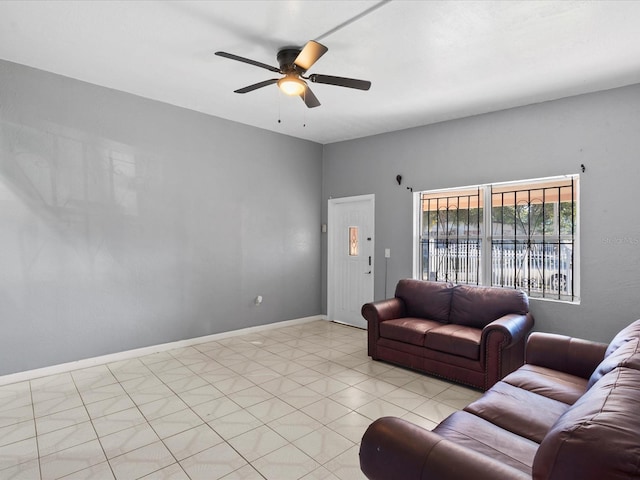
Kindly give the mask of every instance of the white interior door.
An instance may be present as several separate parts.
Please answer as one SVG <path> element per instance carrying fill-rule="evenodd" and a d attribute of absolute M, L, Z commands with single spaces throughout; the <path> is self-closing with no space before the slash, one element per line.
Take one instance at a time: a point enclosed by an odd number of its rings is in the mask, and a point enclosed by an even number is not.
<path fill-rule="evenodd" d="M 374 292 L 374 195 L 329 199 L 328 210 L 328 315 L 329 319 L 363 328 L 367 328 L 367 322 L 362 317 L 360 312 L 363 304 L 373 300 Z"/>

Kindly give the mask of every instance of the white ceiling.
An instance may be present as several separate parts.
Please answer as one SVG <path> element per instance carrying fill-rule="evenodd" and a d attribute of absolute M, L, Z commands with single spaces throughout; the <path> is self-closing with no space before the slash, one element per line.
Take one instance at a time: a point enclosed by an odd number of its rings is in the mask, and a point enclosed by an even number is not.
<path fill-rule="evenodd" d="M 324 144 L 640 82 L 640 1 L 403 1 L 282 1 L 4 1 L 0 1 L 0 58 L 235 121 Z M 240 96 L 232 90 L 275 77 L 269 71 L 213 55 L 218 49 L 277 66 L 275 55 L 282 46 L 301 45 L 316 38 L 330 49 L 307 73 L 319 73 L 371 80 L 372 88 L 367 92 L 326 85 L 311 84 L 322 105 L 308 110 L 298 98 L 285 97 L 274 85 Z"/>

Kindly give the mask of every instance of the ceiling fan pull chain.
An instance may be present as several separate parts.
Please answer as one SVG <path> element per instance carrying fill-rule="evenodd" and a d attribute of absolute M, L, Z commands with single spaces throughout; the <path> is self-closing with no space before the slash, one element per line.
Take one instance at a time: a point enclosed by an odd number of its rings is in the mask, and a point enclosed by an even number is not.
<path fill-rule="evenodd" d="M 277 121 L 280 125 L 281 121 L 281 94 L 279 90 L 277 92 L 277 96 L 278 114 L 278 121 Z"/>

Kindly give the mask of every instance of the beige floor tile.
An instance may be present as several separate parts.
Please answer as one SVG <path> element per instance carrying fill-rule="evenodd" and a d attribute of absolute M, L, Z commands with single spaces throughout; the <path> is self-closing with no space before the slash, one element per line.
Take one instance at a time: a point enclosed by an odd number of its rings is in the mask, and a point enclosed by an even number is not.
<path fill-rule="evenodd" d="M 325 396 L 329 396 L 336 393 L 341 391 L 349 387 L 349 385 L 329 377 L 324 377 L 306 385 L 309 388 Z"/>
<path fill-rule="evenodd" d="M 4 480 L 36 480 L 40 479 L 40 466 L 38 458 L 22 463 L 21 463 L 5 469 L 0 470 L 0 477 Z"/>
<path fill-rule="evenodd" d="M 324 374 L 310 368 L 304 368 L 286 376 L 287 378 L 296 382 L 303 386 L 307 386 L 311 383 L 321 379 L 328 378 Z"/>
<path fill-rule="evenodd" d="M 465 389 L 455 386 L 449 388 L 433 397 L 434 400 L 448 405 L 457 409 L 462 409 L 470 403 L 480 397 L 482 393 L 472 391 L 469 389 Z"/>
<path fill-rule="evenodd" d="M 2 427 L 0 427 L 0 447 L 19 441 L 27 439 L 36 435 L 35 424 L 35 420 L 29 420 L 17 423 L 16 423 Z"/>
<path fill-rule="evenodd" d="M 403 386 L 404 389 L 409 390 L 429 398 L 431 398 L 449 388 L 451 384 L 447 382 L 423 376 L 414 380 Z"/>
<path fill-rule="evenodd" d="M 79 392 L 81 393 L 85 392 L 89 392 L 95 389 L 105 387 L 105 386 L 117 384 L 117 380 L 110 372 L 102 375 L 95 376 L 91 377 L 90 376 L 77 378 L 77 380 L 74 376 L 74 381 Z"/>
<path fill-rule="evenodd" d="M 85 407 L 90 417 L 94 419 L 129 409 L 136 408 L 135 404 L 127 394 L 110 398 L 96 402 L 86 404 Z"/>
<path fill-rule="evenodd" d="M 83 402 L 81 397 L 76 391 L 63 396 L 58 396 L 50 398 L 50 399 L 38 402 L 34 401 L 33 405 L 34 415 L 36 418 L 60 412 L 74 408 L 83 406 Z"/>
<path fill-rule="evenodd" d="M 218 433 L 218 434 L 226 440 L 233 438 L 250 430 L 263 425 L 263 422 L 245 410 L 239 410 L 235 412 L 215 419 L 207 423 Z"/>
<path fill-rule="evenodd" d="M 85 422 L 89 420 L 89 416 L 84 406 L 82 406 L 41 417 L 35 419 L 37 433 L 40 435 L 77 424 Z"/>
<path fill-rule="evenodd" d="M 247 408 L 247 411 L 253 415 L 264 423 L 267 423 L 290 413 L 295 410 L 293 407 L 278 398 L 272 398 Z"/>
<path fill-rule="evenodd" d="M 93 440 L 40 458 L 40 464 L 42 480 L 53 480 L 91 467 L 98 464 L 105 462 L 106 458 L 100 445 L 97 440 Z"/>
<path fill-rule="evenodd" d="M 255 385 L 246 389 L 235 392 L 228 395 L 228 398 L 244 408 L 248 407 L 269 399 L 273 397 L 273 395 L 267 391 Z"/>
<path fill-rule="evenodd" d="M 146 419 L 137 408 L 131 408 L 120 411 L 94 419 L 92 421 L 97 433 L 101 437 L 124 430 L 140 424 L 146 423 Z"/>
<path fill-rule="evenodd" d="M 359 460 L 359 446 L 356 445 L 328 462 L 324 466 L 341 480 L 367 480 L 365 476 L 360 469 Z"/>
<path fill-rule="evenodd" d="M 263 475 L 268 480 L 298 479 L 308 474 L 317 469 L 320 465 L 299 449 L 292 444 L 288 444 L 260 458 L 252 463 L 255 469 Z"/>
<path fill-rule="evenodd" d="M 217 480 L 245 466 L 247 463 L 235 450 L 226 443 L 222 443 L 197 454 L 182 460 L 180 464 L 191 480 Z"/>
<path fill-rule="evenodd" d="M 297 410 L 293 412 L 268 423 L 268 426 L 290 442 L 306 435 L 322 427 L 322 424 L 303 412 Z"/>
<path fill-rule="evenodd" d="M 376 396 L 363 390 L 353 387 L 348 387 L 334 394 L 330 395 L 331 399 L 351 409 L 355 409 L 364 405 L 376 399 Z M 421 401 L 417 404 L 424 402 L 424 397 L 419 397 Z"/>
<path fill-rule="evenodd" d="M 38 435 L 37 439 L 39 456 L 45 456 L 98 438 L 91 422 L 88 421 L 60 429 L 44 434 Z"/>
<path fill-rule="evenodd" d="M 122 388 L 129 394 L 150 389 L 154 387 L 160 387 L 165 385 L 145 367 L 146 373 L 140 374 L 132 378 L 125 380 L 120 380 Z"/>
<path fill-rule="evenodd" d="M 38 458 L 37 444 L 35 436 L 27 439 L 5 445 L 0 448 L 0 471 Z"/>
<path fill-rule="evenodd" d="M 168 384 L 177 381 L 183 381 L 193 376 L 194 376 L 194 372 L 186 366 L 182 365 L 181 366 L 167 371 L 162 371 L 156 372 L 156 376 L 166 384 Z"/>
<path fill-rule="evenodd" d="M 180 399 L 177 395 L 173 395 L 162 398 L 149 403 L 146 403 L 139 406 L 139 409 L 145 417 L 149 421 L 175 413 L 188 408 L 188 405 Z"/>
<path fill-rule="evenodd" d="M 322 398 L 322 399 L 301 409 L 305 413 L 325 425 L 345 415 L 351 411 L 350 409 L 329 398 Z"/>
<path fill-rule="evenodd" d="M 106 436 L 101 436 L 99 440 L 103 448 L 108 459 L 127 453 L 160 440 L 158 436 L 148 423 L 142 423 Z"/>
<path fill-rule="evenodd" d="M 110 384 L 88 388 L 88 389 L 80 391 L 80 395 L 84 403 L 87 404 L 115 397 L 126 395 L 125 391 L 119 383 L 112 383 Z"/>
<path fill-rule="evenodd" d="M 428 430 L 431 430 L 436 427 L 438 423 L 427 419 L 423 417 L 412 412 L 408 412 L 408 413 L 401 417 L 406 420 Z"/>
<path fill-rule="evenodd" d="M 383 399 L 404 409 L 410 411 L 417 407 L 425 401 L 425 397 L 416 393 L 401 387 L 389 393 L 383 397 Z"/>
<path fill-rule="evenodd" d="M 148 388 L 128 392 L 131 398 L 137 406 L 149 403 L 169 397 L 177 396 L 170 388 L 163 384 L 159 384 Z"/>
<path fill-rule="evenodd" d="M 193 407 L 201 404 L 224 396 L 225 395 L 212 385 L 205 382 L 204 385 L 179 393 L 178 395 L 188 406 Z"/>
<path fill-rule="evenodd" d="M 30 383 L 27 381 L 0 386 L 0 416 L 3 411 L 10 410 L 27 405 L 31 405 L 32 401 Z"/>
<path fill-rule="evenodd" d="M 450 406 L 431 399 L 425 402 L 413 410 L 414 413 L 434 422 L 439 423 L 457 410 Z"/>
<path fill-rule="evenodd" d="M 142 480 L 189 480 L 189 478 L 182 468 L 178 463 L 173 463 L 175 464 L 170 465 L 148 475 L 140 478 Z"/>
<path fill-rule="evenodd" d="M 196 427 L 164 439 L 165 444 L 177 460 L 182 460 L 221 443 L 224 441 L 208 424 L 203 424 Z"/>
<path fill-rule="evenodd" d="M 161 439 L 177 434 L 203 424 L 203 420 L 195 413 L 189 409 L 184 410 L 149 421 L 149 423 L 157 433 Z"/>
<path fill-rule="evenodd" d="M 104 462 L 76 472 L 70 475 L 63 477 L 63 480 L 115 480 L 115 476 L 114 478 L 111 467 L 108 462 Z"/>
<path fill-rule="evenodd" d="M 250 465 L 246 465 L 224 476 L 221 480 L 264 480 L 264 477 L 259 473 Z"/>
<path fill-rule="evenodd" d="M 391 416 L 399 417 L 407 413 L 407 410 L 380 398 L 378 398 L 373 401 L 363 406 L 356 409 L 355 411 L 371 419 L 372 421 L 380 417 Z"/>
<path fill-rule="evenodd" d="M 299 409 L 309 405 L 324 397 L 321 394 L 305 386 L 301 386 L 286 393 L 279 395 L 279 398 L 296 409 Z"/>
<path fill-rule="evenodd" d="M 346 415 L 331 422 L 327 426 L 341 435 L 355 443 L 360 443 L 363 435 L 368 427 L 372 422 L 369 418 L 356 412 L 351 412 Z"/>
<path fill-rule="evenodd" d="M 280 376 L 271 380 L 260 384 L 260 387 L 265 390 L 276 396 L 279 396 L 300 387 L 302 385 L 298 382 L 297 382 L 290 378 L 284 376 Z"/>
<path fill-rule="evenodd" d="M 340 480 L 339 478 L 332 474 L 329 470 L 324 467 L 321 467 L 308 474 L 301 478 L 300 480 Z"/>
<path fill-rule="evenodd" d="M 237 411 L 242 410 L 240 406 L 226 397 L 220 397 L 197 405 L 192 408 L 193 411 L 202 418 L 205 422 L 209 422 L 218 418 L 228 415 Z"/>
<path fill-rule="evenodd" d="M 174 458 L 162 442 L 153 443 L 109 460 L 110 465 L 118 480 L 134 480 L 163 468 L 175 462 Z"/>
<path fill-rule="evenodd" d="M 293 444 L 317 462 L 323 464 L 343 453 L 354 445 L 354 443 L 327 427 L 323 427 L 308 434 L 292 442 Z"/>
<path fill-rule="evenodd" d="M 166 383 L 167 386 L 175 393 L 179 395 L 186 392 L 190 391 L 194 389 L 206 386 L 208 383 L 197 374 L 194 374 L 189 376 Z"/>
<path fill-rule="evenodd" d="M 366 392 L 376 396 L 384 398 L 388 394 L 393 391 L 397 389 L 398 387 L 392 384 L 382 380 L 375 378 L 371 378 L 366 380 L 355 385 L 355 387 Z"/>
<path fill-rule="evenodd" d="M 263 425 L 254 429 L 244 433 L 229 440 L 230 445 L 243 456 L 247 461 L 251 462 L 287 444 L 287 440 L 265 425 Z"/>

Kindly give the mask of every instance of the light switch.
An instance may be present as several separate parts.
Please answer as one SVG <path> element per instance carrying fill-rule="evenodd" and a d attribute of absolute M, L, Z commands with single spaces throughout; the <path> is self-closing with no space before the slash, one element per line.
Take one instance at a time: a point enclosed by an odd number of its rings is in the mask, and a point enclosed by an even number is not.
<path fill-rule="evenodd" d="M 390 258 L 390 248 L 385 248 L 385 258 Z"/>

